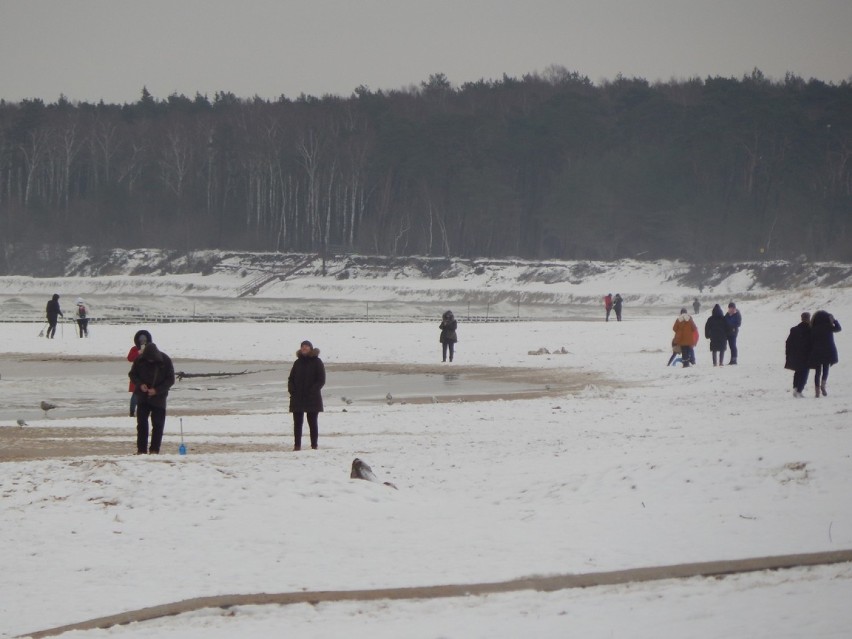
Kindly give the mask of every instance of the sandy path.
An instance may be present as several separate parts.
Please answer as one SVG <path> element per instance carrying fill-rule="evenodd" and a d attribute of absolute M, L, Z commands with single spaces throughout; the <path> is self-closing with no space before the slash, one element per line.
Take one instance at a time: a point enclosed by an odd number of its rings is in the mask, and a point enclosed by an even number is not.
<path fill-rule="evenodd" d="M 102 629 L 125 624 L 152 620 L 207 608 L 226 608 L 243 605 L 262 605 L 267 604 L 288 605 L 302 603 L 448 598 L 514 592 L 527 590 L 549 592 L 568 589 L 697 577 L 713 577 L 769 570 L 852 562 L 852 549 L 814 553 L 671 565 L 602 572 L 541 577 L 526 577 L 510 581 L 385 589 L 245 594 L 202 597 L 130 611 L 24 635 L 35 639 L 57 635 L 74 630 Z"/>

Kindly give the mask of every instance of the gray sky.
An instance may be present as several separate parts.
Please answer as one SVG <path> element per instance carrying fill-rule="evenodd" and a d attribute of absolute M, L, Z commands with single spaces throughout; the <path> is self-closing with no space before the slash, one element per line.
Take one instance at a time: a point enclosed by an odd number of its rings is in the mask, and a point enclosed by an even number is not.
<path fill-rule="evenodd" d="M 653 81 L 712 75 L 740 77 L 757 67 L 772 78 L 782 78 L 788 70 L 804 77 L 839 82 L 852 76 L 852 0 L 140 0 L 0 0 L 0 98 L 12 101 L 37 97 L 53 103 L 62 93 L 72 100 L 136 102 L 143 85 L 158 99 L 175 92 L 190 96 L 228 90 L 241 97 L 336 93 L 347 97 L 360 83 L 374 89 L 394 89 L 421 82 L 433 73 L 444 72 L 455 86 L 467 81 L 522 75 L 557 63 L 588 76 L 596 83 L 620 73 Z"/>

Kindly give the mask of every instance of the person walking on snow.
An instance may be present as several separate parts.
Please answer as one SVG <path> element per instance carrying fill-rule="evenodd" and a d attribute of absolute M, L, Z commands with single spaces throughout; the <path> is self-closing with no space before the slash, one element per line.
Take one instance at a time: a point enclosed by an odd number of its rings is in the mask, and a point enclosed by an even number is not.
<path fill-rule="evenodd" d="M 81 298 L 77 298 L 76 303 L 76 319 L 78 326 L 79 338 L 88 337 L 88 312 L 84 300 Z"/>
<path fill-rule="evenodd" d="M 705 338 L 710 339 L 710 349 L 712 353 L 713 366 L 717 366 L 717 354 L 718 356 L 718 367 L 723 365 L 727 342 L 727 323 L 720 305 L 716 304 L 713 308 L 710 316 L 707 320 L 705 326 Z"/>
<path fill-rule="evenodd" d="M 169 389 L 175 384 L 175 375 L 172 360 L 153 343 L 149 341 L 132 364 L 129 376 L 135 387 L 137 398 L 136 416 L 137 420 L 137 454 L 159 454 L 165 425 L 167 400 Z M 149 416 L 151 423 L 150 447 L 148 443 L 149 425 Z"/>
<path fill-rule="evenodd" d="M 604 303 L 606 314 L 606 320 L 608 323 L 613 304 L 613 298 L 611 293 L 608 293 L 604 298 Z"/>
<path fill-rule="evenodd" d="M 695 297 L 693 303 L 694 315 L 698 315 L 701 305 L 697 297 Z"/>
<path fill-rule="evenodd" d="M 454 351 L 454 344 L 458 341 L 457 334 L 457 322 L 451 310 L 447 310 L 443 315 L 439 327 L 441 331 L 439 339 L 442 345 L 442 361 L 447 362 L 447 354 L 449 350 L 449 361 L 453 363 Z"/>
<path fill-rule="evenodd" d="M 674 336 L 673 343 L 681 347 L 681 356 L 684 369 L 695 363 L 695 359 L 693 349 L 698 330 L 692 318 L 688 313 L 686 308 L 682 308 L 679 315 L 676 319 L 673 326 Z"/>
<path fill-rule="evenodd" d="M 823 310 L 815 312 L 811 321 L 811 347 L 808 359 L 808 367 L 815 369 L 815 397 L 827 396 L 826 385 L 830 366 L 838 363 L 839 359 L 833 335 L 841 331 L 841 327 L 838 321 L 830 314 Z"/>
<path fill-rule="evenodd" d="M 319 356 L 320 350 L 314 347 L 310 341 L 306 340 L 301 343 L 288 378 L 288 392 L 290 396 L 289 410 L 293 415 L 294 451 L 300 451 L 304 417 L 306 413 L 310 432 L 311 449 L 318 449 L 318 414 L 323 411 L 323 403 L 321 390 L 325 384 L 326 378 L 324 365 Z"/>
<path fill-rule="evenodd" d="M 811 336 L 810 313 L 804 311 L 800 317 L 802 322 L 791 328 L 785 344 L 785 369 L 794 370 L 793 383 L 793 396 L 802 399 L 804 387 L 807 383 L 809 373 L 808 362 L 812 340 Z"/>
<path fill-rule="evenodd" d="M 60 308 L 59 301 L 60 297 L 58 294 L 54 294 L 51 300 L 47 302 L 46 311 L 46 315 L 48 323 L 48 328 L 46 336 L 48 338 L 54 338 L 58 319 L 59 316 L 65 317 L 64 316 Z"/>
<path fill-rule="evenodd" d="M 615 312 L 617 321 L 620 322 L 622 319 L 622 309 L 623 299 L 618 292 L 613 299 L 613 309 Z"/>
<path fill-rule="evenodd" d="M 146 330 L 138 330 L 133 339 L 134 344 L 130 349 L 127 355 L 127 361 L 134 363 L 146 345 L 152 341 L 151 334 Z M 129 383 L 129 392 L 131 392 L 129 413 L 130 417 L 135 417 L 137 405 L 137 397 L 135 393 L 135 386 L 132 380 Z"/>
<path fill-rule="evenodd" d="M 738 334 L 742 321 L 741 315 L 734 302 L 730 302 L 725 317 L 727 324 L 727 340 L 730 351 L 730 365 L 737 365 L 738 352 L 737 345 L 737 340 Z"/>

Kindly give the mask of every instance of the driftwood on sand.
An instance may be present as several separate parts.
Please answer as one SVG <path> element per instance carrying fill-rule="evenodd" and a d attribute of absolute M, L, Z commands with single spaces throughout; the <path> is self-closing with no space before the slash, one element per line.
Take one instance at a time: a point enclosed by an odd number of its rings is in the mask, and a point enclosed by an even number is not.
<path fill-rule="evenodd" d="M 181 380 L 191 378 L 206 378 L 219 377 L 223 378 L 248 374 L 251 371 L 246 370 L 239 372 L 228 372 L 206 373 L 189 373 L 182 371 L 176 372 L 176 379 Z"/>
<path fill-rule="evenodd" d="M 352 463 L 350 478 L 357 479 L 361 479 L 385 485 L 393 488 L 398 489 L 393 483 L 380 481 L 373 472 L 370 466 L 358 458 L 355 458 Z"/>

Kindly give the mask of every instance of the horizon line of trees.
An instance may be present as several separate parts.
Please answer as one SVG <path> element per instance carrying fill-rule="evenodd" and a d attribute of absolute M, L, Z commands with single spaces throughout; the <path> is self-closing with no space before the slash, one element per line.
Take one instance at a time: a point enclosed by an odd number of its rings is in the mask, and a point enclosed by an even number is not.
<path fill-rule="evenodd" d="M 741 79 L 714 77 L 652 84 L 643 79 L 619 77 L 596 86 L 587 77 L 558 66 L 541 73 L 452 86 L 443 74 L 432 75 L 417 88 L 375 92 L 361 85 L 350 97 L 333 96 L 242 100 L 230 93 L 156 100 L 144 87 L 138 102 L 123 105 L 40 101 L 0 102 L 0 224 L 5 252 L 36 243 L 113 247 L 210 248 L 269 251 L 575 259 L 672 258 L 696 262 L 742 260 L 760 257 L 852 260 L 852 83 L 830 84 L 789 74 L 781 81 L 770 81 L 757 69 Z"/>

